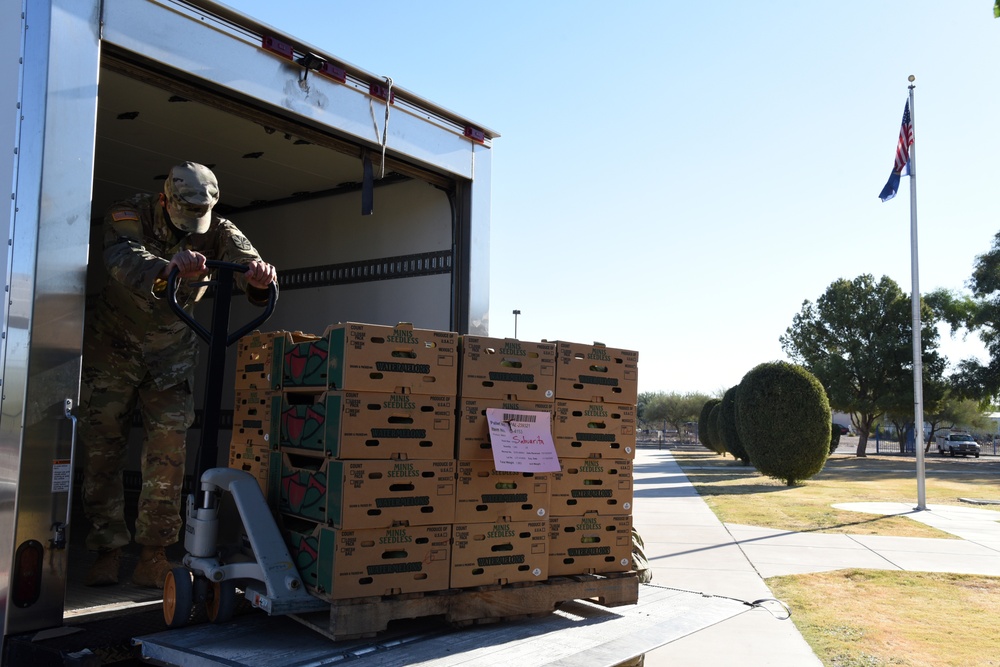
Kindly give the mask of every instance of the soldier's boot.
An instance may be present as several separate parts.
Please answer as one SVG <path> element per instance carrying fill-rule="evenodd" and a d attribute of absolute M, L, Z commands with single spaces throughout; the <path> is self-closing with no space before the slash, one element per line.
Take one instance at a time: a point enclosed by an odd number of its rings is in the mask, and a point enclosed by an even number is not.
<path fill-rule="evenodd" d="M 163 547 L 143 546 L 139 561 L 133 573 L 132 580 L 133 584 L 138 586 L 162 589 L 167 573 L 179 565 L 168 560 Z"/>
<path fill-rule="evenodd" d="M 99 552 L 96 561 L 92 564 L 85 577 L 84 583 L 88 586 L 105 586 L 114 585 L 119 582 L 119 577 L 121 553 L 121 548 L 108 550 Z"/>

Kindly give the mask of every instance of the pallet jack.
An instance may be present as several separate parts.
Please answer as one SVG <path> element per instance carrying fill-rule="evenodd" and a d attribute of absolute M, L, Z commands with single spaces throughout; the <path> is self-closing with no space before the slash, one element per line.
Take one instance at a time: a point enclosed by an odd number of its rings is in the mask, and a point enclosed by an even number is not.
<path fill-rule="evenodd" d="M 243 265 L 209 259 L 206 266 L 217 271 L 217 277 L 197 284 L 215 287 L 211 329 L 206 329 L 177 303 L 176 295 L 178 270 L 174 269 L 168 277 L 168 302 L 173 311 L 208 344 L 207 375 L 204 410 L 197 460 L 199 489 L 187 497 L 183 565 L 168 572 L 163 588 L 163 615 L 168 628 L 184 627 L 190 620 L 196 604 L 204 604 L 209 622 L 224 623 L 231 619 L 238 601 L 236 582 L 240 582 L 251 605 L 273 615 L 318 611 L 330 608 L 328 603 L 307 592 L 257 480 L 246 471 L 217 467 L 219 418 L 227 348 L 268 319 L 273 312 L 277 296 L 276 285 L 270 285 L 268 302 L 262 314 L 233 332 L 229 331 L 234 274 L 247 271 Z M 225 548 L 219 545 L 220 506 L 225 493 L 230 494 L 241 519 L 249 549 Z"/>

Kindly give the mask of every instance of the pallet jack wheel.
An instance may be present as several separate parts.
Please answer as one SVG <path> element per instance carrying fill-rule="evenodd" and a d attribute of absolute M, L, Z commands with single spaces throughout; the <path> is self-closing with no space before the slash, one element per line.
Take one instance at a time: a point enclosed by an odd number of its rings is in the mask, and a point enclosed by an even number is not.
<path fill-rule="evenodd" d="M 205 600 L 206 613 L 210 622 L 215 623 L 226 623 L 232 618 L 237 602 L 237 594 L 234 580 L 224 580 L 220 582 L 210 582 L 208 589 L 208 594 Z"/>
<path fill-rule="evenodd" d="M 185 626 L 190 620 L 194 604 L 194 586 L 190 571 L 182 566 L 171 570 L 166 576 L 163 591 L 163 612 L 166 625 L 170 628 L 179 628 Z"/>

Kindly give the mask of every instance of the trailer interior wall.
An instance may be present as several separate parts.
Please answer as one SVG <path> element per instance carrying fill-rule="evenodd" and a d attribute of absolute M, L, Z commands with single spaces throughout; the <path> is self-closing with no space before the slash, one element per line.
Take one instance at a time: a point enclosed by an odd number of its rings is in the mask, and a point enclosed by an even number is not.
<path fill-rule="evenodd" d="M 375 213 L 370 216 L 361 216 L 361 198 L 358 192 L 236 214 L 231 217 L 267 260 L 283 271 L 378 260 L 440 252 L 452 253 L 452 214 L 447 194 L 433 185 L 416 179 L 375 189 Z M 276 311 L 267 325 L 268 329 L 299 330 L 320 335 L 329 324 L 349 321 L 391 325 L 403 321 L 425 329 L 453 330 L 451 272 L 435 275 L 382 279 L 375 275 L 350 283 L 301 289 L 289 284 L 284 285 Z M 241 317 L 249 319 L 250 311 L 244 308 Z"/>

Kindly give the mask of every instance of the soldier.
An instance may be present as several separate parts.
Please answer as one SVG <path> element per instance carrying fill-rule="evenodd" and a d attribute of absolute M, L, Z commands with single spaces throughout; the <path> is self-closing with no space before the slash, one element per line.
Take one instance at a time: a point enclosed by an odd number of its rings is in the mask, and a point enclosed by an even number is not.
<path fill-rule="evenodd" d="M 206 259 L 245 264 L 248 270 L 236 280 L 254 305 L 267 304 L 269 285 L 276 280 L 276 269 L 263 261 L 252 245 L 233 223 L 211 212 L 220 195 L 214 172 L 202 165 L 187 161 L 172 168 L 159 195 L 137 195 L 110 208 L 104 220 L 103 258 L 109 275 L 94 310 L 88 317 L 84 345 L 80 435 L 86 450 L 83 490 L 84 509 L 91 526 L 86 545 L 99 553 L 84 582 L 91 587 L 118 583 L 121 551 L 132 539 L 124 517 L 123 470 L 126 460 L 129 431 L 136 408 L 140 411 L 145 432 L 141 461 L 142 482 L 134 538 L 143 548 L 132 578 L 134 585 L 162 588 L 166 574 L 175 565 L 167 559 L 164 548 L 177 542 L 181 523 L 181 490 L 185 472 L 186 432 L 195 419 L 192 389 L 198 349 L 195 333 L 170 309 L 165 297 L 168 274 L 176 267 L 179 272 L 178 303 L 190 313 L 207 288 L 184 284 L 206 274 Z"/>

